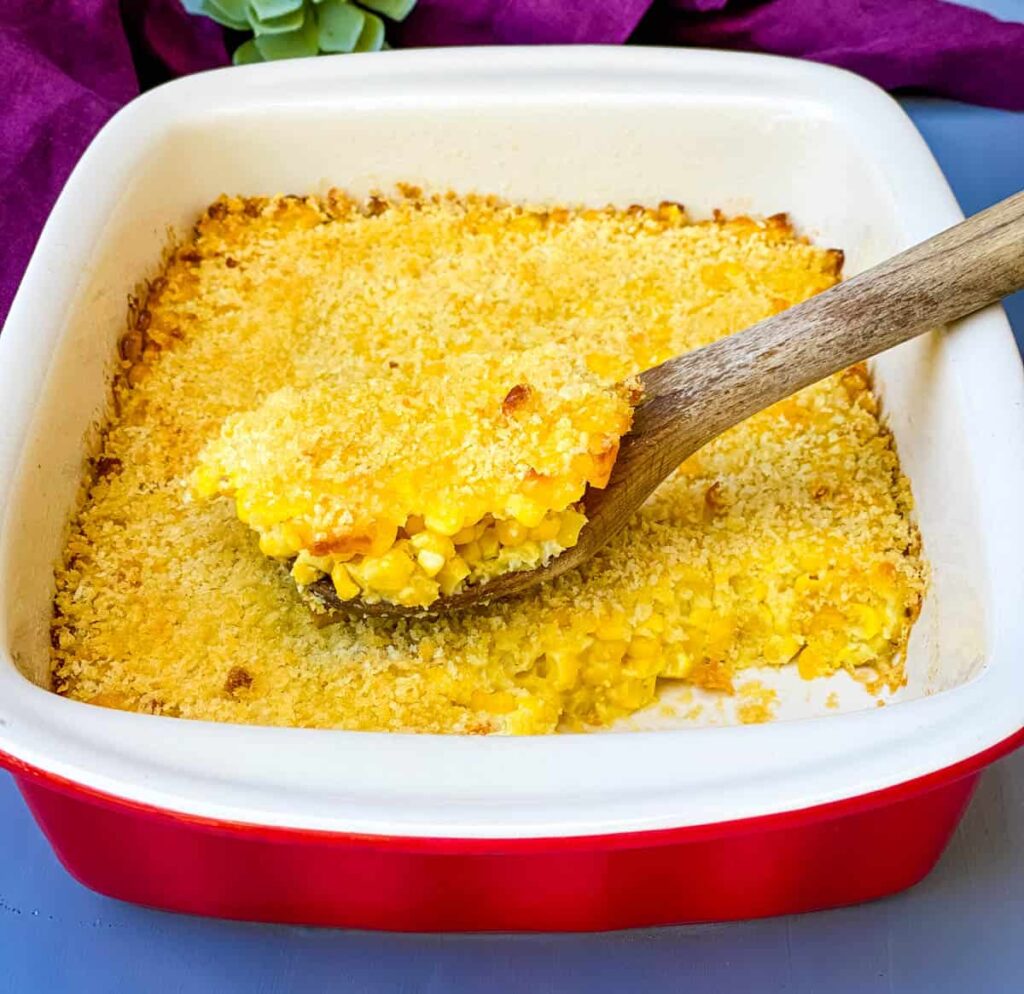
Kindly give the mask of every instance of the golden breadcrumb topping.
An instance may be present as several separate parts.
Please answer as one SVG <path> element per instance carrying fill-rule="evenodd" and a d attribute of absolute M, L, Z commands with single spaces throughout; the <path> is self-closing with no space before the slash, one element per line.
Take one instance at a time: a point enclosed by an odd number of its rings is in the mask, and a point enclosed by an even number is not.
<path fill-rule="evenodd" d="M 613 541 L 584 566 L 520 598 L 441 620 L 357 619 L 319 628 L 281 565 L 259 552 L 257 537 L 225 501 L 185 501 L 190 474 L 225 420 L 344 358 L 381 369 L 472 353 L 513 354 L 549 344 L 571 349 L 606 385 L 740 329 L 834 284 L 842 254 L 810 245 L 783 218 L 691 221 L 677 204 L 624 210 L 520 207 L 486 197 L 426 196 L 408 187 L 399 198 L 220 198 L 152 284 L 121 343 L 115 405 L 58 573 L 52 639 L 55 690 L 93 704 L 193 718 L 294 726 L 444 732 L 539 733 L 603 723 L 652 703 L 660 679 L 674 679 L 731 693 L 734 677 L 750 666 L 795 664 L 808 679 L 844 668 L 864 679 L 896 685 L 925 580 L 909 491 L 862 366 L 826 379 L 725 433 L 685 462 Z"/>
<path fill-rule="evenodd" d="M 623 435 L 629 428 L 640 385 L 606 384 L 569 346 L 551 343 L 518 351 L 457 354 L 424 360 L 415 355 L 380 366 L 344 355 L 306 383 L 277 390 L 253 410 L 228 416 L 218 436 L 204 447 L 191 482 L 197 496 L 233 495 L 237 516 L 260 534 L 260 549 L 269 556 L 293 560 L 292 576 L 302 586 L 329 574 L 339 597 L 421 606 L 499 573 L 536 566 L 575 544 L 586 517 L 573 507 L 588 486 L 605 487 Z"/>

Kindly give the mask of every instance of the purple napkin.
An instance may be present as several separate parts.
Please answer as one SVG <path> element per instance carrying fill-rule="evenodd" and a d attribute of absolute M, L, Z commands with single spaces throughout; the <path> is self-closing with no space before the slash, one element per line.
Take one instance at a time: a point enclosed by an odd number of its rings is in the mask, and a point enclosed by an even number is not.
<path fill-rule="evenodd" d="M 417 6 L 395 34 L 402 47 L 458 46 L 500 44 L 621 44 L 628 39 L 652 4 L 651 0 L 595 0 L 583 3 L 568 3 L 563 0 L 418 0 Z"/>
<path fill-rule="evenodd" d="M 1024 110 L 1024 24 L 1005 23 L 985 13 L 941 0 L 654 0 L 623 0 L 572 4 L 559 0 L 421 0 L 397 35 L 402 46 L 492 44 L 642 43 L 761 51 L 804 58 L 851 69 L 890 89 L 910 88 L 956 99 L 1014 110 Z"/>
<path fill-rule="evenodd" d="M 1013 110 L 1024 110 L 1024 24 L 1005 23 L 985 13 L 940 0 L 775 0 L 754 3 L 730 0 L 671 0 L 656 4 L 641 29 L 645 41 L 666 44 L 763 51 L 813 60 L 852 70 L 888 89 L 913 89 L 959 100 Z"/>
<path fill-rule="evenodd" d="M 209 20 L 188 15 L 177 0 L 143 0 L 123 5 L 133 13 L 123 22 L 117 0 L 1 0 L 0 7 L 0 185 L 0 322 L 5 318 L 18 283 L 49 210 L 79 156 L 99 128 L 117 109 L 140 92 L 139 75 L 152 81 L 224 64 L 228 59 L 221 30 Z"/>
<path fill-rule="evenodd" d="M 766 51 L 811 59 L 852 69 L 889 88 L 910 88 L 993 106 L 1024 110 L 1024 25 L 1005 23 L 978 11 L 937 0 L 594 0 L 579 5 L 559 0 L 421 0 L 409 18 L 391 34 L 396 43 L 407 46 L 637 42 Z M 0 0 L 0 203 L 0 321 L 4 320 L 17 284 L 48 211 L 76 160 L 100 126 L 139 90 L 169 78 L 224 64 L 229 60 L 222 31 L 208 19 L 187 14 L 175 0 Z"/>

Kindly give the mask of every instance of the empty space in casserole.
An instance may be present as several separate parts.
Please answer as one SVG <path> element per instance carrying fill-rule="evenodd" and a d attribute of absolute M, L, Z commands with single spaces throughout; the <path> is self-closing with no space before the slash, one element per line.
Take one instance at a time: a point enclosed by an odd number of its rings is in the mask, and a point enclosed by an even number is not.
<path fill-rule="evenodd" d="M 692 222 L 679 206 L 619 209 L 524 208 L 481 197 L 425 197 L 408 188 L 402 197 L 355 202 L 338 193 L 321 198 L 220 199 L 169 261 L 122 342 L 115 408 L 59 570 L 53 636 L 53 688 L 74 698 L 123 709 L 226 721 L 389 730 L 532 733 L 606 723 L 651 704 L 660 680 L 673 680 L 728 694 L 746 667 L 793 664 L 807 678 L 847 669 L 881 685 L 899 685 L 907 637 L 919 606 L 925 578 L 907 485 L 863 367 L 830 378 L 732 429 L 682 465 L 621 534 L 588 565 L 522 598 L 441 621 L 356 620 L 319 628 L 283 567 L 260 552 L 257 538 L 226 501 L 186 501 L 191 474 L 226 422 L 343 360 L 377 367 L 446 361 L 472 353 L 508 357 L 542 347 L 567 348 L 597 381 L 608 386 L 678 353 L 709 343 L 825 289 L 838 279 L 842 255 L 800 239 L 783 217 Z M 751 721 L 766 717 L 770 708 L 750 707 Z"/>

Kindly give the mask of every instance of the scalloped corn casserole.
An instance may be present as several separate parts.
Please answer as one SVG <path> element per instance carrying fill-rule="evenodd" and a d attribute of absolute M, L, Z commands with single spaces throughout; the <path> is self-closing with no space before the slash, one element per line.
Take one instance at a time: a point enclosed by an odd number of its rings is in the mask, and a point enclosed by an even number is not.
<path fill-rule="evenodd" d="M 309 727 L 457 733 L 539 733 L 604 725 L 651 704 L 666 679 L 728 694 L 748 667 L 793 665 L 807 679 L 845 670 L 893 688 L 902 682 L 905 647 L 926 584 L 910 491 L 863 366 L 835 375 L 731 429 L 681 465 L 618 536 L 586 565 L 514 600 L 439 619 L 360 618 L 324 626 L 299 593 L 305 585 L 329 575 L 339 595 L 419 604 L 505 569 L 527 568 L 572 545 L 584 523 L 577 504 L 584 487 L 605 482 L 630 414 L 629 378 L 648 367 L 753 324 L 834 284 L 843 256 L 798 237 L 785 217 L 691 220 L 679 205 L 603 209 L 518 206 L 486 196 L 428 195 L 406 186 L 393 197 L 220 197 L 135 304 L 119 349 L 111 406 L 58 569 L 52 636 L 52 688 L 80 701 L 127 710 L 210 720 Z"/>

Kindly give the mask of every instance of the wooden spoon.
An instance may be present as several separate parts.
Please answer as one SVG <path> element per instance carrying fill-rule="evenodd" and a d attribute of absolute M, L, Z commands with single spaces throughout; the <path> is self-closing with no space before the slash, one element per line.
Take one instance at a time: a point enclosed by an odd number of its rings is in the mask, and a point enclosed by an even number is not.
<path fill-rule="evenodd" d="M 580 565 L 619 532 L 648 497 L 685 459 L 730 427 L 811 384 L 943 324 L 968 315 L 1024 287 L 1024 192 L 1019 193 L 849 280 L 738 333 L 665 362 L 640 374 L 645 396 L 635 410 L 632 429 L 623 439 L 607 488 L 589 489 L 583 497 L 587 522 L 577 543 L 541 568 L 502 575 L 421 608 L 340 600 L 326 577 L 306 589 L 327 611 L 327 621 L 354 615 L 442 614 L 515 595 Z"/>

